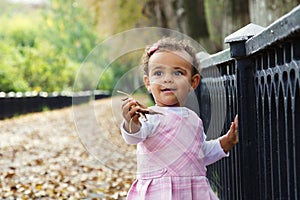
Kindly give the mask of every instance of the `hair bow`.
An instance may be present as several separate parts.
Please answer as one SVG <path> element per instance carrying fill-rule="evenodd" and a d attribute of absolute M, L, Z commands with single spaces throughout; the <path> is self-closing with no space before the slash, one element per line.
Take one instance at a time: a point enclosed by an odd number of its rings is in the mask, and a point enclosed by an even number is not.
<path fill-rule="evenodd" d="M 149 49 L 147 52 L 147 54 L 149 57 L 155 53 L 159 48 L 158 44 L 153 44 Z"/>

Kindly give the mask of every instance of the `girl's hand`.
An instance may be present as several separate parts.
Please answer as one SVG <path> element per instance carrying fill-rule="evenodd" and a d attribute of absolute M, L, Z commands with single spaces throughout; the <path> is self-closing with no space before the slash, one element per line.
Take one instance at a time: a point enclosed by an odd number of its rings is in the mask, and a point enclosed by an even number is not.
<path fill-rule="evenodd" d="M 234 145 L 238 143 L 238 116 L 236 116 L 234 120 L 234 122 L 232 122 L 229 130 L 225 136 L 220 137 L 220 142 L 223 149 L 225 153 L 227 153 L 232 149 Z"/>
<path fill-rule="evenodd" d="M 134 99 L 132 96 L 122 91 L 118 90 L 117 92 L 119 93 L 127 96 L 127 98 L 121 100 L 123 101 L 122 106 L 122 114 L 125 120 L 125 126 L 124 128 L 127 132 L 132 133 L 139 131 L 141 124 L 138 119 L 141 115 L 146 121 L 147 119 L 146 114 L 154 115 L 155 114 L 159 114 L 163 115 L 162 113 L 154 111 L 153 110 L 148 108 Z"/>
<path fill-rule="evenodd" d="M 140 115 L 138 112 L 141 109 L 137 102 L 137 101 L 132 98 L 126 98 L 128 99 L 124 99 L 122 105 L 122 114 L 125 121 L 125 123 L 124 128 L 127 132 L 132 133 L 139 131 L 141 125 L 138 119 L 139 119 Z"/>

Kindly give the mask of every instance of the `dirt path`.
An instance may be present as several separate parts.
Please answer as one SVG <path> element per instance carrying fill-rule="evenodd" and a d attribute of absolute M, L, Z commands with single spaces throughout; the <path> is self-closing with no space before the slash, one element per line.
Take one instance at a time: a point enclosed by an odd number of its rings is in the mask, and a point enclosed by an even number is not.
<path fill-rule="evenodd" d="M 135 163 L 132 158 L 134 147 L 130 145 L 130 153 L 126 154 L 128 146 L 120 144 L 120 137 L 118 127 L 113 119 L 111 111 L 111 99 L 104 99 L 94 102 L 99 128 L 100 127 L 102 135 L 94 136 L 97 139 L 92 139 L 88 128 L 81 139 L 75 126 L 72 107 L 59 110 L 30 114 L 10 119 L 0 121 L 0 199 L 121 199 L 125 197 L 130 185 L 134 178 L 133 172 Z M 89 124 L 88 118 L 83 117 L 80 123 L 76 122 L 77 127 L 81 122 L 85 123 L 87 127 L 92 128 Z M 105 160 L 106 166 L 95 158 L 104 158 L 114 158 Z M 87 150 L 97 157 L 92 156 Z M 111 152 L 117 148 L 117 152 Z M 91 139 L 84 139 L 85 136 Z M 109 145 L 107 141 L 112 141 Z"/>

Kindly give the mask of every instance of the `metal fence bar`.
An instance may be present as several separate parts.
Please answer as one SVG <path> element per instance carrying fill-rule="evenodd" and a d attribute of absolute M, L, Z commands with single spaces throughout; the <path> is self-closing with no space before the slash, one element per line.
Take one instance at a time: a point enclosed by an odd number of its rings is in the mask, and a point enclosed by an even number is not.
<path fill-rule="evenodd" d="M 197 92 L 200 100 L 200 116 L 204 121 L 206 131 L 211 128 L 209 122 L 213 119 L 212 112 L 207 105 L 211 107 L 218 101 L 224 101 L 225 105 L 221 103 L 216 103 L 220 114 L 226 107 L 226 117 L 224 121 L 222 135 L 227 130 L 230 122 L 237 112 L 239 116 L 239 136 L 240 142 L 231 152 L 231 156 L 209 166 L 207 174 L 220 199 L 251 199 L 300 199 L 300 99 L 300 5 L 266 28 L 251 24 L 237 31 L 224 40 L 230 44 L 230 52 L 226 50 L 213 55 L 201 61 L 203 69 L 202 74 L 202 80 Z M 221 87 L 225 90 L 225 95 L 219 93 Z"/>
<path fill-rule="evenodd" d="M 255 69 L 253 67 L 254 63 L 252 59 L 246 56 L 246 50 L 245 45 L 246 41 L 254 35 L 260 32 L 264 28 L 253 24 L 250 24 L 224 39 L 226 42 L 230 43 L 230 47 L 231 57 L 236 59 L 237 75 L 237 95 L 239 120 L 240 160 L 242 166 L 241 171 L 241 177 L 243 177 L 240 182 L 242 191 L 241 195 L 242 199 L 256 199 L 259 191 L 257 187 L 249 187 L 249 185 L 255 185 L 258 179 L 257 173 L 258 169 L 256 162 L 258 158 L 255 149 L 258 149 L 257 140 L 255 135 L 256 129 L 256 115 L 255 108 L 256 104 L 254 82 L 253 77 L 255 73 Z"/>
<path fill-rule="evenodd" d="M 279 197 L 284 198 L 297 199 L 298 192 L 297 183 L 299 184 L 299 177 L 297 181 L 297 174 L 300 172 L 298 146 L 300 129 L 298 124 L 299 122 L 299 80 L 300 66 L 299 57 L 295 56 L 293 52 L 300 49 L 299 37 L 292 40 L 294 41 L 282 41 L 278 44 L 261 51 L 253 56 L 256 61 L 255 87 L 256 91 L 256 111 L 258 116 L 257 123 L 258 130 L 257 135 L 259 143 L 259 149 L 258 154 L 260 158 L 258 162 L 261 169 L 258 173 L 261 186 L 260 190 L 261 198 L 265 198 L 270 196 L 274 199 Z"/>
<path fill-rule="evenodd" d="M 237 94 L 236 69 L 236 64 L 235 60 L 231 58 L 229 49 L 227 49 L 201 61 L 202 72 L 201 70 L 202 78 L 200 86 L 196 89 L 196 93 L 200 100 L 200 116 L 204 123 L 205 131 L 207 134 L 208 138 L 214 138 L 217 136 L 223 135 L 229 127 L 231 122 L 237 113 L 237 103 L 236 98 Z M 209 166 L 207 174 L 211 182 L 213 189 L 217 192 L 219 196 L 225 199 L 241 199 L 241 185 L 239 184 L 241 175 L 239 152 L 240 151 L 237 145 L 230 154 L 232 155 L 228 159 L 224 159 L 216 163 Z M 217 111 L 227 112 L 225 119 L 219 116 L 221 113 L 215 113 L 211 110 L 213 106 L 217 107 Z M 214 121 L 220 125 L 220 127 L 209 127 L 210 121 Z"/>

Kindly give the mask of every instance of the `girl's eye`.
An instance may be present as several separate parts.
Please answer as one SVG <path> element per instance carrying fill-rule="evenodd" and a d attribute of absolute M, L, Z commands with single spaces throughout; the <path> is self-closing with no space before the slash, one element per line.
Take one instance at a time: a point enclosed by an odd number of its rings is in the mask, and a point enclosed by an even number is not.
<path fill-rule="evenodd" d="M 163 75 L 162 74 L 162 72 L 161 71 L 158 71 L 154 72 L 154 75 L 159 76 Z"/>
<path fill-rule="evenodd" d="M 183 75 L 184 74 L 180 71 L 176 71 L 173 73 L 177 76 Z"/>

